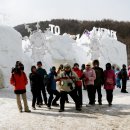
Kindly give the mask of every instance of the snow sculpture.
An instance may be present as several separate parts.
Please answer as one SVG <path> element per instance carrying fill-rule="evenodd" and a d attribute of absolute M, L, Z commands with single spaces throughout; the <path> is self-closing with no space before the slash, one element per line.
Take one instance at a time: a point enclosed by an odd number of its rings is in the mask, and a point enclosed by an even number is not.
<path fill-rule="evenodd" d="M 85 51 L 86 49 L 86 54 L 87 52 L 89 57 L 90 55 L 90 57 L 89 61 L 93 61 L 95 59 L 99 59 L 100 63 L 100 64 L 104 69 L 106 63 L 109 62 L 112 64 L 116 64 L 120 67 L 123 65 L 121 64 L 126 64 L 127 66 L 127 60 L 126 45 L 121 43 L 122 42 L 117 41 L 116 31 L 110 30 L 103 28 L 99 28 L 93 27 L 93 29 L 90 33 L 89 37 L 83 33 L 81 37 L 77 40 L 76 40 L 78 44 L 79 45 L 84 48 Z"/>
<path fill-rule="evenodd" d="M 11 68 L 14 67 L 15 64 L 17 60 L 23 61 L 22 60 L 23 56 L 22 47 L 22 36 L 17 31 L 10 27 L 2 25 L 1 27 L 0 25 L 0 68 L 1 72 L 0 73 L 1 81 L 3 81 L 2 85 L 6 86 L 10 85 L 9 80 L 11 72 Z M 3 80 L 2 78 L 3 76 Z"/>
<path fill-rule="evenodd" d="M 39 23 L 38 21 L 36 25 L 37 31 L 39 31 L 40 27 Z"/>
<path fill-rule="evenodd" d="M 100 48 L 101 46 L 99 40 L 96 38 L 92 38 L 90 41 L 90 46 L 89 44 L 91 56 L 91 61 L 96 60 L 94 59 L 99 59 L 100 55 Z"/>
<path fill-rule="evenodd" d="M 2 83 L 4 83 L 4 79 L 3 74 L 0 68 L 0 88 L 4 88 L 4 84 Z"/>
<path fill-rule="evenodd" d="M 31 33 L 32 33 L 32 29 L 28 27 L 30 26 L 26 24 L 25 25 L 25 30 L 26 28 L 28 32 Z"/>
<path fill-rule="evenodd" d="M 31 27 L 30 29 L 28 25 L 25 25 L 25 29 L 29 30 L 27 31 L 30 32 L 30 35 L 28 40 L 30 40 L 30 45 L 29 43 L 26 45 L 25 45 L 27 42 L 24 43 L 24 50 L 26 54 L 27 52 L 31 51 L 31 57 L 34 63 L 36 63 L 38 61 L 42 61 L 44 64 L 44 57 L 47 51 L 46 41 L 45 36 L 40 29 L 40 26 L 38 22 L 37 21 L 36 28 L 38 29 L 32 32 L 31 29 L 32 31 Z"/>
<path fill-rule="evenodd" d="M 39 31 L 37 31 L 33 33 L 30 37 L 31 46 L 32 50 L 32 56 L 31 56 L 35 63 L 36 62 L 39 60 L 43 60 L 42 61 L 44 60 L 44 56 L 47 50 L 45 37 L 43 33 Z"/>
<path fill-rule="evenodd" d="M 112 64 L 116 64 L 121 67 L 123 63 L 124 64 L 127 64 L 127 61 L 126 46 L 120 42 L 116 40 L 116 32 L 103 28 L 98 28 L 94 27 L 92 31 L 85 30 L 80 38 L 77 38 L 76 41 L 74 40 L 70 34 L 65 33 L 62 35 L 55 35 L 54 29 L 55 27 L 54 25 L 50 25 L 50 30 L 48 29 L 42 33 L 38 27 L 37 31 L 32 32 L 32 33 L 29 38 L 30 39 L 31 57 L 35 63 L 39 60 L 40 60 L 44 63 L 44 67 L 49 70 L 49 69 L 52 65 L 59 66 L 59 64 L 64 64 L 62 63 L 69 62 L 72 66 L 74 62 L 78 62 L 80 65 L 85 63 L 90 62 L 96 59 L 99 59 L 101 67 L 105 68 L 105 65 L 108 61 Z"/>

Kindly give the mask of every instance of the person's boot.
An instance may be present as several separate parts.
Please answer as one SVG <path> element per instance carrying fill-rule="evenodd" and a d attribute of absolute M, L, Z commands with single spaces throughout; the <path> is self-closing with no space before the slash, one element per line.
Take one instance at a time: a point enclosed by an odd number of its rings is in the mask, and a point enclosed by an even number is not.
<path fill-rule="evenodd" d="M 69 100 L 66 100 L 66 103 L 69 103 Z"/>
<path fill-rule="evenodd" d="M 64 112 L 64 109 L 60 109 L 59 112 Z"/>
<path fill-rule="evenodd" d="M 35 110 L 36 110 L 35 106 L 32 106 L 32 109 Z"/>
<path fill-rule="evenodd" d="M 24 111 L 30 113 L 32 111 L 30 110 L 26 110 Z"/>
<path fill-rule="evenodd" d="M 81 107 L 76 107 L 77 112 L 78 111 L 81 111 L 82 110 Z"/>
<path fill-rule="evenodd" d="M 53 101 L 52 106 L 58 106 L 60 105 L 55 102 L 54 103 Z"/>
<path fill-rule="evenodd" d="M 121 90 L 122 93 L 129 93 L 125 90 Z"/>
<path fill-rule="evenodd" d="M 102 105 L 102 102 L 99 102 L 99 105 Z"/>
<path fill-rule="evenodd" d="M 112 103 L 110 101 L 108 105 L 111 106 L 112 106 Z"/>
<path fill-rule="evenodd" d="M 47 106 L 48 109 L 51 109 L 51 106 Z"/>

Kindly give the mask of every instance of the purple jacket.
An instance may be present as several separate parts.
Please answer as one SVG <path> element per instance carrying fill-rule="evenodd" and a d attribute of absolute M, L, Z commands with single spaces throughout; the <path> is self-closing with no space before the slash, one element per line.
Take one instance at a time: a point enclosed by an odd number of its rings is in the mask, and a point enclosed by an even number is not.
<path fill-rule="evenodd" d="M 111 90 L 113 90 L 115 87 L 116 82 L 114 81 L 116 81 L 115 78 L 115 74 L 113 70 L 105 70 L 104 73 L 104 89 Z"/>

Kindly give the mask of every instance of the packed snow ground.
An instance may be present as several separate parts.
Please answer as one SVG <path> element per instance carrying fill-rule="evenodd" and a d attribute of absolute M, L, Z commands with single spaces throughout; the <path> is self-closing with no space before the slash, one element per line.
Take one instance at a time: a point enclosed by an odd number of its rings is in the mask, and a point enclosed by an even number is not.
<path fill-rule="evenodd" d="M 105 93 L 104 89 L 102 90 L 103 94 L 103 104 L 102 106 L 98 106 L 97 101 L 95 106 L 92 106 L 86 105 L 88 102 L 87 94 L 86 90 L 83 90 L 83 97 L 84 103 L 83 108 L 81 112 L 78 112 L 75 110 L 73 101 L 70 98 L 70 103 L 66 104 L 66 108 L 65 112 L 61 113 L 58 112 L 59 108 L 60 107 L 54 107 L 50 110 L 44 105 L 43 104 L 42 108 L 37 108 L 37 110 L 32 110 L 32 112 L 30 113 L 19 113 L 17 108 L 15 96 L 13 92 L 13 90 L 11 86 L 7 88 L 0 89 L 0 130 L 130 130 L 130 80 L 127 85 L 129 93 L 128 94 L 122 93 L 121 94 L 120 89 L 115 88 L 114 95 L 113 106 L 111 107 L 108 106 L 105 97 Z M 28 85 L 28 87 L 27 96 L 30 109 L 31 109 L 31 95 L 30 90 Z"/>

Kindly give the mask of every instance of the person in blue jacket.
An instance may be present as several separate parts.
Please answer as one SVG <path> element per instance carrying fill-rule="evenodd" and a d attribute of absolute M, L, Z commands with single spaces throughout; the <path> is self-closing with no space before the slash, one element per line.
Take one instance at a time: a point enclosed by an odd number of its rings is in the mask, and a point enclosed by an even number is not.
<path fill-rule="evenodd" d="M 48 77 L 47 90 L 49 94 L 48 104 L 48 108 L 51 109 L 51 105 L 54 106 L 59 106 L 59 104 L 57 104 L 57 100 L 58 101 L 60 97 L 60 93 L 57 91 L 56 86 L 56 82 L 55 78 L 57 75 L 55 66 L 53 66 L 50 70 L 50 74 L 49 72 Z M 53 101 L 53 95 L 56 95 L 54 99 Z"/>
<path fill-rule="evenodd" d="M 120 75 L 120 71 L 119 67 L 117 67 L 115 72 L 116 78 L 116 84 L 117 88 L 121 88 L 121 79 L 119 75 Z"/>

